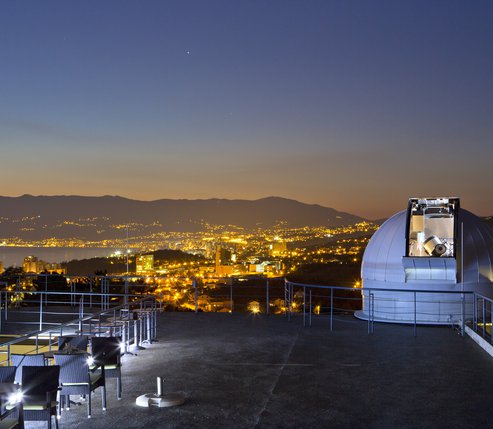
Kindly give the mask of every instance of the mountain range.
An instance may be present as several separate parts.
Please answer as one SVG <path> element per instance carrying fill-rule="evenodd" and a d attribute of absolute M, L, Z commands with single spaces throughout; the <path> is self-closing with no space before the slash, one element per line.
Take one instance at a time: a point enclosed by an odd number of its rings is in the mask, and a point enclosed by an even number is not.
<path fill-rule="evenodd" d="M 150 234 L 161 231 L 193 232 L 220 225 L 229 225 L 250 230 L 258 228 L 271 228 L 275 226 L 283 226 L 292 228 L 308 226 L 335 227 L 352 224 L 363 220 L 361 217 L 319 205 L 302 203 L 294 200 L 278 197 L 269 197 L 256 200 L 234 200 L 222 199 L 184 200 L 163 199 L 152 201 L 139 201 L 116 196 L 89 197 L 85 196 L 40 196 L 25 195 L 18 197 L 0 197 L 0 238 L 18 237 L 23 239 L 38 240 L 52 237 L 61 238 L 77 238 L 83 240 L 99 240 L 124 236 L 121 230 L 128 225 L 133 235 L 137 233 Z"/>

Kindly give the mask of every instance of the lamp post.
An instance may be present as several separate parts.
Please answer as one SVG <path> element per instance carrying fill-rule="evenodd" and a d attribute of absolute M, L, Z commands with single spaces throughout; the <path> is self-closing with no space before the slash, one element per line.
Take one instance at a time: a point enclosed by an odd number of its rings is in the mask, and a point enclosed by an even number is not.
<path fill-rule="evenodd" d="M 129 238 L 128 231 L 128 224 L 126 227 L 126 267 L 125 286 L 125 292 L 124 304 L 127 305 L 128 303 L 128 294 L 129 290 L 128 283 L 129 263 L 129 258 L 128 239 Z"/>

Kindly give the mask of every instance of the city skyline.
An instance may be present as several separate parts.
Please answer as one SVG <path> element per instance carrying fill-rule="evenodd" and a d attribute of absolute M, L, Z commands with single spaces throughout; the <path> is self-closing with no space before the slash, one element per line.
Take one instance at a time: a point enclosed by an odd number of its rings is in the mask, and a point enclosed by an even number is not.
<path fill-rule="evenodd" d="M 4 177 L 8 182 L 1 195 L 118 195 L 139 200 L 228 198 L 249 199 L 279 196 L 344 211 L 370 219 L 385 218 L 405 207 L 410 196 L 459 196 L 463 207 L 483 216 L 493 215 L 492 179 L 492 140 L 493 6 L 490 2 L 409 2 L 253 1 L 166 1 L 46 2 L 26 1 L 0 4 L 0 47 L 3 57 L 0 90 L 0 133 Z"/>

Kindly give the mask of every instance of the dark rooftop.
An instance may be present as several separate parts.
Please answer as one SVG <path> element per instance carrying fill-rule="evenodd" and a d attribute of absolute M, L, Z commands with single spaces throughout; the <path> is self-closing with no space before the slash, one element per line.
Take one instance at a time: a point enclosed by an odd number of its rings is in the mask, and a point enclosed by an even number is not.
<path fill-rule="evenodd" d="M 375 324 L 375 333 L 368 336 L 366 323 L 349 316 L 336 317 L 332 333 L 326 320 L 315 319 L 312 328 L 303 328 L 301 319 L 295 318 L 290 322 L 282 316 L 257 316 L 244 314 L 182 313 L 162 313 L 158 323 L 158 342 L 149 345 L 136 356 L 123 356 L 123 399 L 117 402 L 115 380 L 108 380 L 108 411 L 103 415 L 98 391 L 94 394 L 92 419 L 87 419 L 85 404 L 63 412 L 60 428 L 344 428 L 479 428 L 491 426 L 491 391 L 493 384 L 493 360 L 469 338 L 460 336 L 454 329 L 447 327 L 419 327 L 417 337 L 413 337 L 413 328 L 405 325 Z M 165 392 L 183 391 L 187 398 L 185 404 L 170 408 L 140 408 L 135 405 L 135 398 L 141 394 L 156 392 L 156 376 L 165 377 Z M 26 427 L 45 427 L 46 423 L 28 423 Z"/>

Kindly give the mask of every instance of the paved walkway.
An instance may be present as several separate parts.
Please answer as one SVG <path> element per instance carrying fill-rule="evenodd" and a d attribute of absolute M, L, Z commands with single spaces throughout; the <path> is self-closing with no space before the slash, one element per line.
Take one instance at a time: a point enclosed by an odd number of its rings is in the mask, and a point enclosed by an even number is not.
<path fill-rule="evenodd" d="M 420 327 L 416 338 L 410 326 L 375 324 L 375 333 L 368 337 L 365 323 L 348 316 L 336 319 L 333 332 L 328 332 L 328 320 L 316 320 L 312 328 L 302 328 L 300 318 L 289 322 L 281 316 L 257 316 L 242 314 L 215 314 L 165 313 L 159 316 L 158 341 L 136 356 L 124 356 L 123 399 L 117 402 L 114 379 L 108 383 L 108 412 L 102 413 L 99 392 L 93 395 L 93 419 L 87 420 L 85 404 L 64 413 L 60 422 L 60 428 L 364 428 L 487 428 L 493 426 L 493 360 L 468 338 L 463 338 L 449 327 Z M 172 408 L 140 408 L 135 405 L 135 398 L 142 394 L 156 391 L 156 376 L 165 377 L 165 391 L 182 391 L 188 399 L 184 405 Z M 39 424 L 27 423 L 26 427 L 46 427 Z"/>

